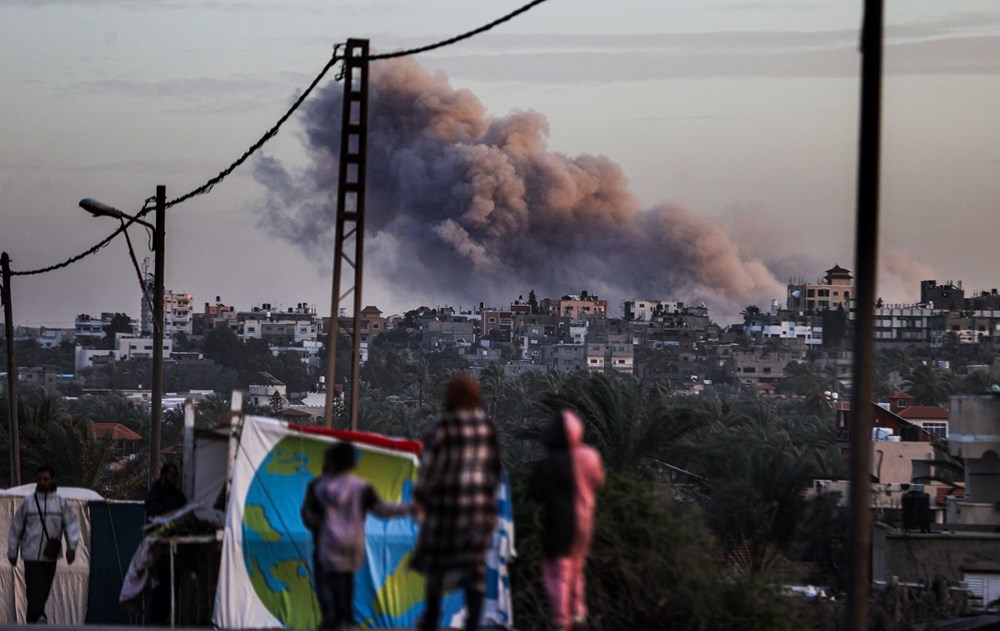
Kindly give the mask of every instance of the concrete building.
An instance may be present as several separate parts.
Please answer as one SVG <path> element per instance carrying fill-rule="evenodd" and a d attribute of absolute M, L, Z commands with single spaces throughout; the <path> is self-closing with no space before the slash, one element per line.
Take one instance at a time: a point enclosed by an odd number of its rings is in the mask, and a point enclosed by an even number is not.
<path fill-rule="evenodd" d="M 116 335 L 116 345 L 114 356 L 116 361 L 124 361 L 136 359 L 152 359 L 153 345 L 154 341 L 152 337 L 141 337 L 130 334 L 122 334 L 120 333 Z M 173 340 L 169 338 L 165 338 L 163 342 L 164 359 L 170 359 L 173 348 Z"/>
<path fill-rule="evenodd" d="M 986 310 L 940 311 L 935 309 L 936 315 L 931 320 L 930 346 L 937 348 L 953 344 L 964 345 L 972 345 L 985 343 L 995 336 L 1000 328 L 1000 310 Z"/>
<path fill-rule="evenodd" d="M 549 368 L 563 372 L 574 372 L 584 370 L 587 365 L 587 348 L 585 344 L 579 343 L 566 343 L 547 346 L 542 349 L 542 363 Z"/>
<path fill-rule="evenodd" d="M 73 381 L 73 375 L 64 375 L 60 373 L 55 369 L 50 367 L 30 367 L 28 368 L 19 368 L 17 372 L 18 382 L 20 387 L 31 386 L 39 387 L 51 394 L 58 394 L 60 385 Z M 6 381 L 4 384 L 4 391 L 6 388 Z"/>
<path fill-rule="evenodd" d="M 15 325 L 14 330 L 14 338 L 15 342 L 32 341 L 40 347 L 45 348 L 57 348 L 64 342 L 72 342 L 75 340 L 74 329 L 49 328 L 45 327 L 31 327 Z"/>
<path fill-rule="evenodd" d="M 845 308 L 847 303 L 854 295 L 853 277 L 848 270 L 837 265 L 826 271 L 825 277 L 813 283 L 807 283 L 802 279 L 796 279 L 789 282 L 787 286 L 787 308 L 795 311 L 810 312 L 819 312 L 827 310 Z"/>
<path fill-rule="evenodd" d="M 587 291 L 583 291 L 578 295 L 565 295 L 558 299 L 545 299 L 541 301 L 540 308 L 543 312 L 576 320 L 587 318 L 607 318 L 607 300 L 602 300 L 597 296 L 590 295 Z"/>
<path fill-rule="evenodd" d="M 934 309 L 940 309 L 954 311 L 964 309 L 965 295 L 961 280 L 956 284 L 952 281 L 947 281 L 938 285 L 937 280 L 923 280 L 920 284 L 920 303 Z"/>
<path fill-rule="evenodd" d="M 485 308 L 480 311 L 481 319 L 481 324 L 480 329 L 484 338 L 490 337 L 493 331 L 500 330 L 512 330 L 514 326 L 514 313 L 509 310 L 502 310 L 491 308 Z"/>
<path fill-rule="evenodd" d="M 634 374 L 634 348 L 630 340 L 622 335 L 610 335 L 606 342 L 586 343 L 586 368 L 591 372 L 617 372 L 625 374 Z"/>
<path fill-rule="evenodd" d="M 811 318 L 791 319 L 784 319 L 773 317 L 768 319 L 767 323 L 745 325 L 746 334 L 757 342 L 762 343 L 769 339 L 779 340 L 783 343 L 791 345 L 818 346 L 823 345 L 823 327 L 821 322 L 810 322 Z"/>
<path fill-rule="evenodd" d="M 193 334 L 193 295 L 189 293 L 175 292 L 164 288 L 164 337 L 169 338 L 181 333 L 188 335 Z M 147 275 L 146 284 L 146 289 L 149 300 L 141 299 L 140 334 L 152 336 L 153 332 L 153 321 L 151 307 L 151 302 L 154 298 L 154 280 L 152 275 Z"/>
<path fill-rule="evenodd" d="M 374 338 L 386 331 L 386 319 L 382 315 L 381 310 L 374 306 L 369 305 L 360 311 L 360 320 L 358 328 L 361 344 L 367 348 L 368 343 Z M 341 333 L 352 336 L 356 333 L 353 315 L 342 309 L 338 321 L 338 326 Z M 329 318 L 323 318 L 323 332 L 329 331 Z"/>
<path fill-rule="evenodd" d="M 948 506 L 948 523 L 971 527 L 981 527 L 996 529 L 1000 524 L 1000 514 L 994 508 L 1000 500 L 1000 397 L 993 395 L 968 395 L 951 397 L 949 448 L 951 455 L 963 458 L 965 466 L 965 498 L 950 498 Z"/>
<path fill-rule="evenodd" d="M 78 344 L 84 345 L 96 343 L 105 337 L 105 328 L 110 326 L 114 313 L 103 312 L 100 316 L 96 318 L 86 314 L 81 314 L 76 317 L 74 331 L 74 335 Z"/>
<path fill-rule="evenodd" d="M 913 397 L 903 392 L 895 392 L 889 399 L 889 410 L 910 422 L 922 428 L 936 438 L 947 439 L 949 434 L 949 411 L 935 406 L 915 405 Z"/>
<path fill-rule="evenodd" d="M 650 321 L 666 315 L 679 315 L 684 307 L 684 303 L 680 301 L 662 300 L 632 299 L 624 303 L 624 319 L 627 321 Z"/>
<path fill-rule="evenodd" d="M 226 327 L 239 335 L 239 320 L 236 310 L 233 306 L 226 305 L 221 302 L 221 297 L 217 295 L 215 305 L 205 302 L 203 313 L 196 313 L 192 315 L 192 335 L 199 337 L 218 327 Z"/>
<path fill-rule="evenodd" d="M 275 346 L 299 345 L 305 342 L 318 340 L 321 329 L 321 322 L 328 321 L 328 318 L 320 319 L 314 307 L 306 303 L 299 303 L 294 307 L 280 308 L 268 302 L 261 305 L 252 307 L 250 311 L 237 313 L 235 327 L 231 321 L 231 315 L 225 314 L 220 320 L 228 323 L 244 341 L 251 339 L 262 339 Z"/>
<path fill-rule="evenodd" d="M 786 366 L 793 361 L 798 361 L 802 358 L 800 353 L 767 351 L 760 349 L 745 351 L 733 351 L 728 361 L 727 374 L 729 380 L 754 387 L 761 384 L 775 384 L 783 377 Z"/>
<path fill-rule="evenodd" d="M 267 407 L 271 402 L 276 393 L 281 400 L 283 409 L 289 405 L 287 389 L 286 385 L 269 373 L 265 372 L 260 372 L 258 382 L 249 386 L 247 393 L 247 401 L 252 405 L 256 407 Z"/>
<path fill-rule="evenodd" d="M 940 312 L 920 305 L 884 304 L 875 309 L 875 338 L 877 347 L 900 344 L 911 345 L 929 344 L 932 338 L 932 320 Z M 856 317 L 853 301 L 848 316 L 852 327 Z"/>
<path fill-rule="evenodd" d="M 475 331 L 475 323 L 467 320 L 433 320 L 426 323 L 421 330 L 421 348 L 425 351 L 437 351 L 455 348 L 468 348 L 476 342 Z"/>

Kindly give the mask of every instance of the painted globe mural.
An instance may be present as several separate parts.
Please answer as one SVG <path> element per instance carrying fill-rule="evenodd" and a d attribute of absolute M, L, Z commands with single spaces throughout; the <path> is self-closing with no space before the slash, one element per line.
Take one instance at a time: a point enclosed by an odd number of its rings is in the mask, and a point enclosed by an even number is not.
<path fill-rule="evenodd" d="M 321 471 L 323 453 L 330 443 L 296 436 L 288 436 L 279 441 L 257 469 L 246 496 L 242 527 L 244 560 L 251 583 L 258 597 L 271 614 L 290 628 L 316 628 L 320 620 L 313 587 L 312 537 L 299 517 L 306 486 Z M 369 516 L 366 525 L 369 553 L 367 564 L 356 576 L 355 617 L 361 627 L 403 627 L 411 625 L 422 609 L 423 578 L 408 570 L 409 556 L 416 538 L 416 525 L 411 518 L 384 520 Z M 358 448 L 356 474 L 370 482 L 382 499 L 393 502 L 409 502 L 417 474 L 416 466 L 408 454 L 399 455 Z"/>

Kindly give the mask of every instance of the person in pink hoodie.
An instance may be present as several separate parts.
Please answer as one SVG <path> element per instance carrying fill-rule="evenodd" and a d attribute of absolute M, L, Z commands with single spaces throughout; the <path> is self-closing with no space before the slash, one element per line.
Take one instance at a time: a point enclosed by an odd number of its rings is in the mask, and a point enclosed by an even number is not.
<path fill-rule="evenodd" d="M 597 491 L 604 482 L 604 471 L 601 457 L 595 449 L 583 443 L 584 427 L 577 414 L 570 410 L 561 410 L 543 434 L 542 441 L 547 451 L 546 456 L 537 464 L 534 474 L 533 490 L 543 506 L 543 528 L 541 536 L 543 552 L 542 575 L 550 606 L 551 625 L 555 629 L 566 629 L 573 625 L 585 625 L 587 614 L 585 595 L 585 563 L 590 548 Z"/>

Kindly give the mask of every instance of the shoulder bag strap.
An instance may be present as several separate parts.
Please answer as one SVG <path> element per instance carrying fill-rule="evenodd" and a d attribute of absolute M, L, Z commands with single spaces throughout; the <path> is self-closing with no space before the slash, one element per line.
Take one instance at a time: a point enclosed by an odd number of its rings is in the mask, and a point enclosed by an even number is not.
<path fill-rule="evenodd" d="M 28 507 L 24 507 L 21 537 L 22 541 L 26 533 L 26 527 L 29 509 Z M 25 498 L 25 502 L 27 501 Z"/>
<path fill-rule="evenodd" d="M 34 495 L 34 499 L 41 523 L 45 540 L 51 539 L 50 538 L 47 532 L 45 517 L 46 519 L 46 513 L 44 513 L 39 502 L 37 491 Z M 46 511 L 47 509 L 47 500 L 46 502 Z"/>

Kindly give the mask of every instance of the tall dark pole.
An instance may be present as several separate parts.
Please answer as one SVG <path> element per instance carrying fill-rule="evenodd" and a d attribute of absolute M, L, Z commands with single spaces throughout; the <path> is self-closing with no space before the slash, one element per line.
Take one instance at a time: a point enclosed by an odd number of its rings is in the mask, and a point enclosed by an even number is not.
<path fill-rule="evenodd" d="M 153 358 L 151 396 L 151 410 L 149 468 L 149 482 L 151 486 L 158 477 L 159 471 L 162 411 L 164 320 L 164 282 L 165 204 L 166 194 L 164 185 L 157 185 L 156 193 L 155 219 L 153 245 L 155 258 L 154 265 L 153 332 Z"/>
<path fill-rule="evenodd" d="M 5 321 L 5 333 L 7 349 L 7 370 L 8 390 L 7 395 L 10 462 L 10 486 L 19 486 L 21 481 L 18 411 L 18 381 L 15 355 L 13 317 L 12 316 L 10 259 L 7 253 L 3 252 L 0 256 L 0 267 L 2 267 L 2 299 Z"/>
<path fill-rule="evenodd" d="M 871 491 L 874 366 L 874 335 L 877 269 L 881 95 L 883 11 L 883 0 L 865 0 L 861 47 L 862 59 L 856 230 L 856 317 L 854 331 L 854 361 L 852 414 L 854 426 L 850 428 L 851 463 L 849 550 L 850 570 L 844 628 L 856 631 L 867 630 L 871 577 Z"/>
<path fill-rule="evenodd" d="M 357 430 L 361 344 L 361 302 L 362 298 L 366 159 L 367 132 L 369 41 L 360 39 L 348 39 L 344 60 L 344 91 L 339 171 L 331 316 L 327 345 L 328 359 L 325 408 L 325 423 L 329 428 L 333 423 L 333 406 L 335 394 L 336 355 L 340 326 L 340 302 L 353 293 L 352 355 L 349 411 L 351 430 Z M 353 269 L 353 283 L 345 292 L 341 291 L 344 262 Z M 350 256 L 347 246 L 353 239 L 354 257 Z"/>

